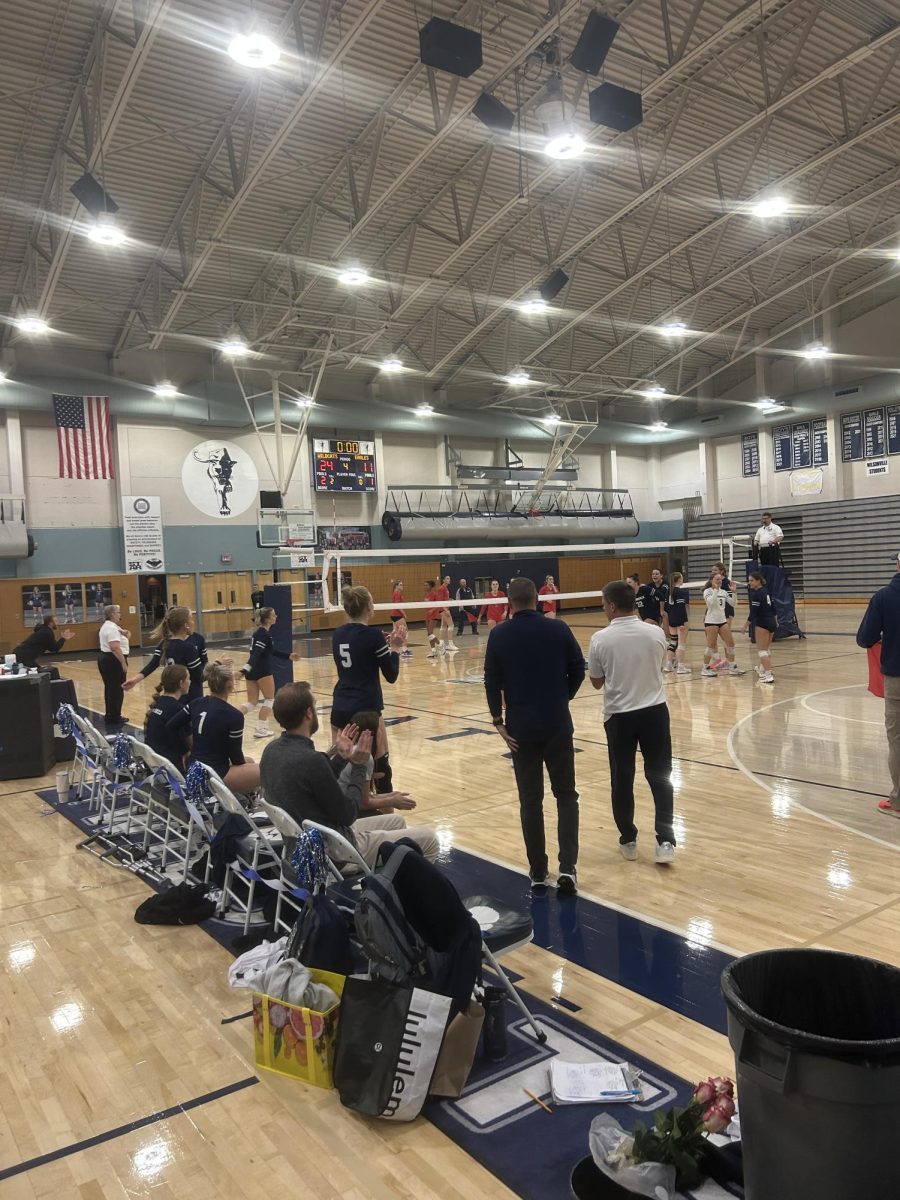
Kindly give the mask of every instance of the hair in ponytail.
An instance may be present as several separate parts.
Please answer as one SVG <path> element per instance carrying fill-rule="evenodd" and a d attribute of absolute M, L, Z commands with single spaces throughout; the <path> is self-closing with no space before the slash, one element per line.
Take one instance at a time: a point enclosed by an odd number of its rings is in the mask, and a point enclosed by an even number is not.
<path fill-rule="evenodd" d="M 165 644 L 174 637 L 185 630 L 192 617 L 190 608 L 186 606 L 175 606 L 169 608 L 162 620 L 151 632 L 150 637 L 152 641 L 161 641 Z"/>
<path fill-rule="evenodd" d="M 159 681 L 156 686 L 145 719 L 145 726 L 151 714 L 154 705 L 161 695 L 168 694 L 173 694 L 178 691 L 185 681 L 190 679 L 189 670 L 182 664 L 169 664 L 162 669 Z"/>
<path fill-rule="evenodd" d="M 227 696 L 229 689 L 229 685 L 233 685 L 234 677 L 233 669 L 218 661 L 207 663 L 203 673 L 203 677 L 211 694 L 223 698 Z"/>

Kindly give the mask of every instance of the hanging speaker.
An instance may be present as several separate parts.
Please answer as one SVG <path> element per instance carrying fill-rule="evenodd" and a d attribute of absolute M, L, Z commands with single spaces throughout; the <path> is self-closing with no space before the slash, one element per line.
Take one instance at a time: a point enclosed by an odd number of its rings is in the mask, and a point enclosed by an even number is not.
<path fill-rule="evenodd" d="M 488 93 L 483 92 L 474 106 L 472 111 L 474 116 L 489 129 L 500 132 L 508 133 L 513 129 L 515 122 L 515 114 L 493 96 Z"/>
<path fill-rule="evenodd" d="M 625 133 L 642 122 L 642 99 L 640 94 L 610 83 L 604 83 L 589 93 L 589 104 L 590 118 L 593 123 Z"/>
<path fill-rule="evenodd" d="M 577 69 L 592 75 L 598 74 L 619 30 L 619 23 L 594 11 L 590 13 L 570 59 L 571 64 Z"/>
<path fill-rule="evenodd" d="M 119 207 L 96 179 L 88 172 L 82 176 L 71 186 L 70 191 L 75 197 L 92 216 L 97 217 L 103 214 L 114 214 L 119 211 Z"/>
<path fill-rule="evenodd" d="M 560 293 L 569 281 L 568 275 L 561 269 L 556 269 L 539 288 L 539 293 L 543 300 L 549 303 Z"/>
<path fill-rule="evenodd" d="M 264 509 L 281 510 L 283 506 L 282 492 L 276 490 L 272 491 L 263 491 L 261 490 L 259 494 L 260 508 Z"/>
<path fill-rule="evenodd" d="M 480 33 L 434 16 L 419 30 L 420 50 L 420 60 L 423 64 L 466 79 L 482 66 L 482 39 Z"/>

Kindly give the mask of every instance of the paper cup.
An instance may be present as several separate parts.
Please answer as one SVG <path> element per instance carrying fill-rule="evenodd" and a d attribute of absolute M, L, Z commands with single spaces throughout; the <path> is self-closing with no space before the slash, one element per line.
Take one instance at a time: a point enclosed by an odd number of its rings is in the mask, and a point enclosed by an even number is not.
<path fill-rule="evenodd" d="M 56 773 L 56 789 L 60 800 L 64 800 L 68 798 L 70 789 L 69 774 L 68 770 L 61 770 Z"/>

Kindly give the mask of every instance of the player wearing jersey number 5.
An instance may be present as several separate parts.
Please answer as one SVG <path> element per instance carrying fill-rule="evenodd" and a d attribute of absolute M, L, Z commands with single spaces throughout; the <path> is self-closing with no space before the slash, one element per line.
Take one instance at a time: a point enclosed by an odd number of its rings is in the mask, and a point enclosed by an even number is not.
<path fill-rule="evenodd" d="M 338 678 L 333 694 L 333 705 L 330 715 L 333 742 L 337 739 L 342 729 L 351 724 L 353 715 L 361 710 L 374 710 L 381 714 L 384 706 L 381 676 L 389 683 L 397 682 L 400 663 L 397 648 L 403 642 L 395 629 L 387 639 L 383 632 L 369 626 L 374 613 L 373 597 L 365 587 L 358 586 L 344 589 L 342 596 L 343 608 L 350 620 L 333 632 L 332 647 Z M 392 791 L 392 774 L 389 763 L 386 732 L 382 718 L 378 740 L 384 751 L 376 762 L 377 792 Z"/>

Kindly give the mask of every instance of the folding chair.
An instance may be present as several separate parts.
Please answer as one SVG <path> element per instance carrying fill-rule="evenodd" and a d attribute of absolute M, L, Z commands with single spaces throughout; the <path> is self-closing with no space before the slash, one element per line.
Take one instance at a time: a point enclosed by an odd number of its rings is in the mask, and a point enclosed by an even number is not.
<path fill-rule="evenodd" d="M 247 812 L 231 791 L 214 771 L 208 770 L 210 791 L 222 814 L 240 817 L 255 826 L 236 842 L 235 858 L 226 865 L 226 872 L 217 915 L 222 916 L 232 904 L 244 914 L 243 933 L 247 933 L 251 923 L 257 883 L 265 883 L 261 874 L 262 868 L 273 868 L 275 872 L 280 873 L 281 863 L 269 837 L 254 825 L 253 814 Z M 241 891 L 236 890 L 237 885 L 241 885 Z"/>
<path fill-rule="evenodd" d="M 259 802 L 261 809 L 269 818 L 273 826 L 281 836 L 282 841 L 279 863 L 278 893 L 273 924 L 276 934 L 280 929 L 289 933 L 301 911 L 301 900 L 297 894 L 299 890 L 299 882 L 290 861 L 296 841 L 302 834 L 302 829 L 290 815 L 282 809 L 261 798 Z M 282 911 L 285 906 L 294 911 L 295 915 L 290 924 L 283 918 Z"/>
<path fill-rule="evenodd" d="M 181 866 L 181 881 L 186 883 L 190 870 L 191 857 L 199 841 L 210 841 L 213 833 L 212 818 L 204 806 L 197 807 L 187 796 L 184 776 L 171 762 L 137 739 L 132 739 L 133 758 L 145 769 L 145 777 L 132 787 L 126 831 L 128 837 L 133 823 L 144 829 L 143 848 L 150 854 L 153 841 L 160 854 L 159 870 L 165 872 L 170 858 Z M 207 882 L 209 871 L 208 855 L 206 869 L 202 882 Z M 143 815 L 137 811 L 141 801 L 145 807 Z"/>
<path fill-rule="evenodd" d="M 463 905 L 478 922 L 481 933 L 483 961 L 496 976 L 508 997 L 529 1023 L 538 1041 L 543 1044 L 547 1038 L 497 959 L 533 941 L 533 923 L 529 914 L 509 907 L 492 897 L 474 896 L 462 899 Z M 329 870 L 337 885 L 328 890 L 339 906 L 343 900 L 345 907 L 354 907 L 362 888 L 362 878 L 374 873 L 350 842 L 334 830 L 308 819 L 302 826 L 304 831 L 317 830 L 321 835 L 325 846 Z M 350 877 L 337 864 L 347 864 L 356 869 Z"/>
<path fill-rule="evenodd" d="M 78 775 L 77 782 L 73 779 L 76 800 L 88 799 L 89 811 L 93 811 L 98 802 L 98 796 L 103 776 L 103 764 L 111 755 L 111 748 L 105 736 L 98 731 L 92 723 L 81 715 L 70 704 L 59 708 L 65 707 L 71 720 L 76 749 L 76 766 L 75 771 Z M 83 794 L 87 789 L 87 797 Z"/>

